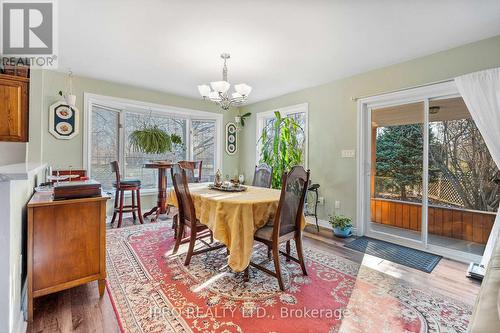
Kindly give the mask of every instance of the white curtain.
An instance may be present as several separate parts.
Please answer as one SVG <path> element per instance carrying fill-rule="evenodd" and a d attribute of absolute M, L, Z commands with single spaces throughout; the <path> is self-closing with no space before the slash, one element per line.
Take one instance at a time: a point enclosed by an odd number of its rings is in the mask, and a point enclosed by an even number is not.
<path fill-rule="evenodd" d="M 500 68 L 496 68 L 465 75 L 455 78 L 455 82 L 462 97 L 467 106 L 472 117 L 481 133 L 495 163 L 500 169 Z M 500 226 L 500 212 L 499 210 L 486 246 L 481 263 L 486 267 L 491 256 L 495 242 L 499 236 Z"/>

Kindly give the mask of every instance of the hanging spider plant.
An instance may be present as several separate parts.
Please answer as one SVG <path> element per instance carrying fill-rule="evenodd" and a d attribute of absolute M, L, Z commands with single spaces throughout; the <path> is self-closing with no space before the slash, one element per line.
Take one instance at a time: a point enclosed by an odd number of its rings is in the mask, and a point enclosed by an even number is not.
<path fill-rule="evenodd" d="M 140 151 L 147 154 L 163 154 L 172 151 L 172 145 L 177 146 L 182 145 L 182 138 L 176 134 L 169 134 L 151 121 L 151 112 L 148 121 L 143 123 L 142 128 L 133 131 L 129 136 L 129 140 L 131 147 L 134 151 Z"/>

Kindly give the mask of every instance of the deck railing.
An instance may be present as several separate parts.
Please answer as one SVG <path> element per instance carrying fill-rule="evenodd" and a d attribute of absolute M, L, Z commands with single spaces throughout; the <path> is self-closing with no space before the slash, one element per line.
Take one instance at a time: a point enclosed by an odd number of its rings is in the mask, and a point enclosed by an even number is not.
<path fill-rule="evenodd" d="M 457 239 L 470 241 L 482 244 L 486 244 L 496 216 L 496 213 L 429 205 L 428 218 L 428 230 L 429 234 L 437 235 Z M 422 205 L 418 203 L 387 199 L 377 198 L 371 198 L 371 220 L 373 222 L 415 231 L 421 231 L 422 211 Z"/>

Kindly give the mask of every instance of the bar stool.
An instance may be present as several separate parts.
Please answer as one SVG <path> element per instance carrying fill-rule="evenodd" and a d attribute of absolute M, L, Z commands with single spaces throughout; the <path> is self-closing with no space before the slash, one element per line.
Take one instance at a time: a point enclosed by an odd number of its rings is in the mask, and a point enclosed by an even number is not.
<path fill-rule="evenodd" d="M 115 197 L 113 217 L 112 216 L 111 224 L 113 224 L 118 213 L 118 223 L 117 228 L 121 227 L 123 217 L 123 213 L 132 213 L 134 221 L 136 221 L 138 215 L 140 223 L 144 224 L 141 208 L 140 194 L 141 182 L 139 179 L 121 179 L 118 161 L 112 161 L 111 166 L 112 172 L 114 172 L 117 180 L 112 184 L 115 188 Z M 125 191 L 131 191 L 132 197 L 132 201 L 131 205 L 124 205 L 124 195 Z"/>

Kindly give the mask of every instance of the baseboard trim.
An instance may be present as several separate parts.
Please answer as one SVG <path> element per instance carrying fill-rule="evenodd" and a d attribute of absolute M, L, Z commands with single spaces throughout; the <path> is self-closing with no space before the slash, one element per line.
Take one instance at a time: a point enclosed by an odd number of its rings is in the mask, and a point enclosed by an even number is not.
<path fill-rule="evenodd" d="M 329 221 L 320 219 L 318 219 L 318 226 L 326 229 L 331 230 L 333 229 Z M 315 218 L 313 217 L 307 216 L 306 219 L 306 224 L 316 226 Z M 353 235 L 357 235 L 356 228 L 354 227 L 352 227 L 352 233 Z"/>

